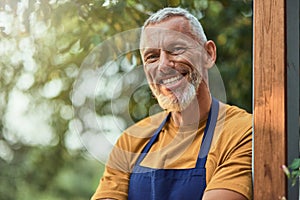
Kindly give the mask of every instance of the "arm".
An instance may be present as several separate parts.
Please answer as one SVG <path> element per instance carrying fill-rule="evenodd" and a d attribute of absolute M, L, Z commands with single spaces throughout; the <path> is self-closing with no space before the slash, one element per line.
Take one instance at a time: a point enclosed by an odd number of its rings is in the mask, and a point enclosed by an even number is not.
<path fill-rule="evenodd" d="M 127 194 L 128 184 L 129 174 L 106 166 L 105 171 L 102 178 L 101 178 L 98 186 L 94 194 L 91 199 L 92 200 L 117 200 L 115 199 L 122 200 L 126 200 L 127 198 Z"/>
<path fill-rule="evenodd" d="M 123 172 L 113 168 L 106 166 L 104 174 L 100 181 L 100 182 L 91 200 L 117 200 L 115 199 L 122 200 L 126 200 L 127 198 L 128 183 L 129 177 L 129 173 Z"/>
<path fill-rule="evenodd" d="M 203 196 L 202 200 L 213 200 L 222 198 L 220 199 L 224 200 L 247 200 L 247 198 L 241 194 L 234 191 L 223 189 L 213 189 L 215 190 L 206 191 Z"/>
<path fill-rule="evenodd" d="M 101 178 L 97 188 L 94 194 L 90 200 L 126 200 L 127 198 L 128 186 L 130 173 L 128 161 L 130 154 L 127 150 L 125 146 L 121 148 L 115 145 L 111 152 L 108 160 L 106 164 L 103 176 Z M 120 145 L 120 141 L 119 139 L 117 145 Z"/>
<path fill-rule="evenodd" d="M 252 128 L 250 125 L 246 126 L 235 127 L 231 125 L 224 130 L 224 135 L 220 136 L 211 155 L 216 157 L 218 154 L 218 159 L 214 160 L 208 159 L 207 164 L 208 166 L 213 165 L 217 168 L 207 168 L 208 172 L 207 187 L 204 193 L 204 200 L 217 199 L 239 199 L 243 200 L 248 199 L 252 199 L 252 173 L 251 169 L 252 165 Z M 244 118 L 240 118 L 235 120 L 241 120 Z M 242 122 L 237 124 L 243 124 Z"/>

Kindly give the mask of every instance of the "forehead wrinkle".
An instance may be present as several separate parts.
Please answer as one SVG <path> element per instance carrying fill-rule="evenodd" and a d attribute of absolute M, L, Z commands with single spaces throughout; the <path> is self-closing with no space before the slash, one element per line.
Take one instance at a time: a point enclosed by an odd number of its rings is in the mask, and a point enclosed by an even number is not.
<path fill-rule="evenodd" d="M 164 39 L 165 38 L 163 34 L 160 33 L 163 32 L 159 29 L 147 28 L 146 27 L 144 31 L 143 31 L 141 44 L 142 44 L 141 46 L 143 49 L 148 48 L 153 48 L 157 49 L 157 48 L 162 45 L 160 44 Z"/>
<path fill-rule="evenodd" d="M 159 22 L 153 23 L 146 26 L 145 28 L 154 28 L 168 30 L 180 33 L 189 37 L 193 38 L 194 39 L 198 39 L 196 38 L 195 37 L 195 32 L 194 34 L 190 23 L 184 16 L 171 16 Z M 169 28 L 166 28 L 167 27 Z"/>
<path fill-rule="evenodd" d="M 191 47 L 198 43 L 194 39 L 187 35 L 180 32 L 168 29 L 146 28 L 146 29 L 143 34 L 141 44 L 141 49 L 165 49 L 169 47 L 170 46 L 178 44 L 185 45 Z"/>

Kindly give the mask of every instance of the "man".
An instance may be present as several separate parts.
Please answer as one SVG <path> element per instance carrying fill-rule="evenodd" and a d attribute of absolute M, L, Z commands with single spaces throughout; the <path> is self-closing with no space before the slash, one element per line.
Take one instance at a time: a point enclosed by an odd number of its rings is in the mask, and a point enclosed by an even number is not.
<path fill-rule="evenodd" d="M 213 66 L 216 59 L 216 47 L 213 41 L 207 40 L 201 25 L 196 18 L 182 8 L 165 8 L 152 15 L 144 24 L 141 35 L 140 50 L 146 76 L 152 91 L 164 111 L 141 121 L 124 131 L 112 151 L 106 166 L 105 171 L 97 190 L 92 199 L 125 199 L 136 200 L 145 199 L 178 200 L 209 199 L 236 200 L 252 199 L 251 163 L 252 145 L 252 116 L 237 107 L 224 104 L 212 98 L 208 84 L 208 69 Z"/>

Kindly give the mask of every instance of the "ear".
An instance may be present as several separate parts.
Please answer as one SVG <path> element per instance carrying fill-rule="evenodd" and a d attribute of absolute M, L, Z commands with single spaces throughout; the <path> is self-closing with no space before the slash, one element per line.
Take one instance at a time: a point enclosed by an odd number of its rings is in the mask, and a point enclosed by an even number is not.
<path fill-rule="evenodd" d="M 205 65 L 208 69 L 212 67 L 214 64 L 216 60 L 217 56 L 216 47 L 215 43 L 211 40 L 208 40 L 204 45 L 205 49 L 207 53 L 206 58 L 206 65 Z"/>

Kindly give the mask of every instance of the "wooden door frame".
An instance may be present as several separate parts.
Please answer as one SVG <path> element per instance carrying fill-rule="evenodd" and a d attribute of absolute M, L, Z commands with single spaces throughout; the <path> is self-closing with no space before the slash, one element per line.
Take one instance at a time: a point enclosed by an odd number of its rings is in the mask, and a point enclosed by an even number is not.
<path fill-rule="evenodd" d="M 288 165 L 294 158 L 299 157 L 299 0 L 254 0 L 254 19 L 253 24 L 254 38 L 253 67 L 254 77 L 254 103 L 253 101 L 254 131 L 254 199 L 275 200 L 284 197 L 288 199 L 299 199 L 299 185 L 292 187 L 280 167 L 283 164 Z"/>

